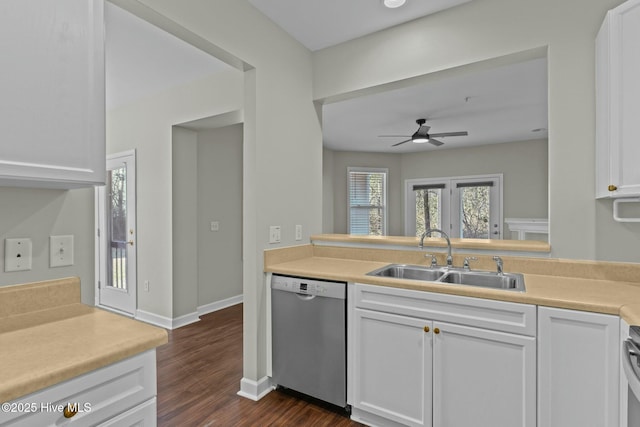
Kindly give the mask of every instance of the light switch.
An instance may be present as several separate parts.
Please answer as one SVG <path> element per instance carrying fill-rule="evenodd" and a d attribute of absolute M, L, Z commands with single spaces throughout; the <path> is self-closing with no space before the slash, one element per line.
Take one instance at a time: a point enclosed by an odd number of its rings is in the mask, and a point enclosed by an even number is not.
<path fill-rule="evenodd" d="M 50 236 L 50 267 L 55 267 L 70 266 L 74 264 L 74 246 L 73 248 L 74 239 L 73 235 L 65 235 L 61 236 Z"/>
<path fill-rule="evenodd" d="M 32 266 L 32 243 L 30 238 L 9 238 L 5 240 L 5 272 L 22 271 L 31 270 Z"/>

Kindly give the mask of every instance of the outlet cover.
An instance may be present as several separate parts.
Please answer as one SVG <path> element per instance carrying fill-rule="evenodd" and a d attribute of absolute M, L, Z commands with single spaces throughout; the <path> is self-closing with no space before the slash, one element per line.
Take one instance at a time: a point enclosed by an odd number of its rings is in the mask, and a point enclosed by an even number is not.
<path fill-rule="evenodd" d="M 50 236 L 50 267 L 55 267 L 70 266 L 74 264 L 74 239 L 73 235 L 65 235 L 61 236 Z"/>
<path fill-rule="evenodd" d="M 279 226 L 270 226 L 269 235 L 269 243 L 280 243 L 281 241 L 281 227 Z"/>
<path fill-rule="evenodd" d="M 32 269 L 32 241 L 28 238 L 7 238 L 5 241 L 5 272 L 24 271 Z"/>

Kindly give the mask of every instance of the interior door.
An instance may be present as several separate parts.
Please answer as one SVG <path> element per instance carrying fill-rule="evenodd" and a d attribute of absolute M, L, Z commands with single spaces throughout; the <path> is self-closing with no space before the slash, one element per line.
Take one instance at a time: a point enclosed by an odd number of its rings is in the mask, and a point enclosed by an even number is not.
<path fill-rule="evenodd" d="M 135 213 L 136 209 L 135 178 L 135 150 L 107 156 L 107 174 L 106 185 L 98 188 L 96 195 L 96 209 L 98 226 L 96 250 L 98 279 L 96 297 L 97 305 L 128 314 L 134 315 L 137 307 L 136 258 L 136 222 Z"/>

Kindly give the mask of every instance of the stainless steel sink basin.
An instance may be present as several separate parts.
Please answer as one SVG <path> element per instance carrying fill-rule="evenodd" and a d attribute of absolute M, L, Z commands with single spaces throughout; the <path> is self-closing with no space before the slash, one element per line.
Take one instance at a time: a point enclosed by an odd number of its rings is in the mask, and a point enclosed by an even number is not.
<path fill-rule="evenodd" d="M 400 264 L 392 264 L 368 273 L 366 275 L 385 277 L 400 278 L 405 279 L 429 281 L 435 281 L 442 277 L 446 273 L 446 269 L 435 268 L 437 269 L 420 266 Z"/>
<path fill-rule="evenodd" d="M 440 267 L 435 268 L 422 266 L 401 264 L 391 264 L 368 273 L 366 275 L 381 277 L 429 281 L 441 283 L 455 284 L 488 288 L 525 292 L 524 278 L 522 274 L 514 273 L 498 273 L 489 271 L 475 270 L 467 270 L 454 268 Z"/>
<path fill-rule="evenodd" d="M 494 272 L 482 271 L 449 271 L 440 281 L 444 283 L 449 283 L 499 289 L 514 290 L 523 292 L 525 291 L 523 274 L 509 273 L 498 274 Z"/>

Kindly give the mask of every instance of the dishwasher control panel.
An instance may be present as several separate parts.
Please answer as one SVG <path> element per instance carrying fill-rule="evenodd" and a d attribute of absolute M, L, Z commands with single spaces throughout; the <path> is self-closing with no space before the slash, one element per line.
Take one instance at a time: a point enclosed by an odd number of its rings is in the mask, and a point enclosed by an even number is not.
<path fill-rule="evenodd" d="M 305 295 L 309 295 L 336 298 L 346 298 L 346 282 L 335 282 L 287 276 L 276 275 L 272 275 L 271 286 L 272 290 L 277 290 L 295 293 Z"/>

